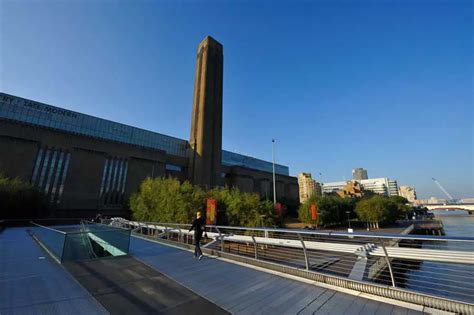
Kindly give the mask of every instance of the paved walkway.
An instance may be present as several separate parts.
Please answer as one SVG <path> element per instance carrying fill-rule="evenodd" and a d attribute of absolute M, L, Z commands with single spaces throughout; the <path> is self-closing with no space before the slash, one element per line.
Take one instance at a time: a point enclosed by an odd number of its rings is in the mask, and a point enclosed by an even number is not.
<path fill-rule="evenodd" d="M 66 267 L 83 286 L 112 314 L 144 314 L 163 314 L 170 315 L 193 314 L 218 315 L 228 315 L 229 313 L 154 269 L 130 256 L 115 257 L 65 263 Z"/>
<path fill-rule="evenodd" d="M 0 314 L 4 315 L 11 314 L 90 314 L 109 314 L 63 267 L 50 258 L 48 254 L 42 250 L 27 232 L 25 228 L 9 228 L 0 233 Z"/>
<path fill-rule="evenodd" d="M 130 247 L 130 254 L 216 304 L 234 314 L 384 314 L 421 314 L 420 312 L 327 289 L 295 280 L 282 277 L 213 258 L 207 257 L 200 261 L 195 260 L 191 252 L 137 238 L 132 236 Z"/>

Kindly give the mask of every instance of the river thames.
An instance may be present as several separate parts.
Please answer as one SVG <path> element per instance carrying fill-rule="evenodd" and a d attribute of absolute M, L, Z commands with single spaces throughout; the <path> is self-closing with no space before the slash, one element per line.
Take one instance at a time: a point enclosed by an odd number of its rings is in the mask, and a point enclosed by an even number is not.
<path fill-rule="evenodd" d="M 423 262 L 422 264 L 414 268 L 407 273 L 405 286 L 409 288 L 466 301 L 472 303 L 474 302 L 474 265 L 447 264 L 432 262 Z M 474 216 L 467 214 L 467 212 L 458 210 L 452 211 L 439 210 L 434 212 L 436 219 L 442 220 L 446 236 L 467 237 L 474 237 Z M 434 246 L 438 248 L 443 247 L 444 250 L 453 250 L 472 251 L 474 260 L 474 243 L 437 242 L 423 245 L 424 249 Z"/>

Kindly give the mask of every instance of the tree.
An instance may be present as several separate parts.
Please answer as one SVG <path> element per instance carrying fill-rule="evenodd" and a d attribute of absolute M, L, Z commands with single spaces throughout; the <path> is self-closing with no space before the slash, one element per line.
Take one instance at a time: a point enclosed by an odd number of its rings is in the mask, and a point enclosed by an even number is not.
<path fill-rule="evenodd" d="M 207 193 L 207 197 L 216 199 L 218 211 L 217 224 L 236 226 L 237 225 L 249 227 L 267 227 L 276 226 L 276 218 L 274 214 L 273 204 L 267 200 L 260 200 L 259 194 L 251 193 L 245 193 L 235 188 L 224 187 L 226 188 L 216 188 L 211 190 Z"/>
<path fill-rule="evenodd" d="M 398 205 L 392 200 L 384 196 L 377 195 L 367 199 L 360 200 L 357 204 L 355 210 L 360 220 L 364 222 L 373 223 L 378 229 L 380 224 L 391 223 L 395 221 L 397 217 L 398 213 Z"/>
<path fill-rule="evenodd" d="M 194 217 L 196 212 L 204 209 L 205 194 L 203 190 L 192 185 L 187 181 L 181 184 L 177 179 L 171 178 L 154 178 L 156 179 L 147 178 L 141 184 L 138 192 L 134 194 L 130 197 L 130 207 L 132 211 L 134 219 L 144 221 L 187 223 L 191 222 Z"/>
<path fill-rule="evenodd" d="M 343 199 L 337 196 L 328 196 L 326 195 L 319 197 L 313 195 L 301 205 L 298 211 L 300 221 L 306 223 L 313 223 L 311 209 L 311 204 L 317 203 L 318 213 L 316 224 L 324 226 L 335 225 L 341 225 L 347 223 L 347 218 L 346 211 L 353 212 L 355 201 L 349 198 L 345 198 Z"/>
<path fill-rule="evenodd" d="M 158 178 L 154 179 L 148 178 L 141 184 L 139 191 L 131 196 L 130 201 L 130 206 L 135 220 L 146 221 L 165 222 L 188 223 L 192 221 L 196 211 L 202 211 L 205 217 L 206 198 L 213 198 L 217 200 L 217 224 L 239 226 L 253 227 L 276 226 L 276 219 L 273 212 L 273 204 L 269 201 L 261 201 L 258 194 L 250 193 L 244 193 L 236 188 L 216 188 L 206 192 L 197 186 L 194 186 L 188 182 L 180 183 L 177 179 L 169 178 Z"/>
<path fill-rule="evenodd" d="M 396 220 L 401 219 L 405 219 L 408 217 L 408 213 L 411 211 L 413 212 L 413 208 L 410 204 L 409 206 L 409 201 L 405 198 L 401 196 L 391 196 L 390 195 L 389 200 L 395 204 L 396 204 L 397 210 L 393 215 L 395 221 Z"/>
<path fill-rule="evenodd" d="M 11 179 L 0 174 L 0 219 L 23 219 L 40 217 L 44 215 L 45 206 L 44 197 L 39 190 L 30 184 L 23 181 L 18 178 Z"/>

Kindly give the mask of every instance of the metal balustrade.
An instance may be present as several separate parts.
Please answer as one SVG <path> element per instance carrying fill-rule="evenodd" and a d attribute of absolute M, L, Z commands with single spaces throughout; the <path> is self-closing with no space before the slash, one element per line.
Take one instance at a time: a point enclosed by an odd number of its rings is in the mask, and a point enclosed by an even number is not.
<path fill-rule="evenodd" d="M 332 232 L 270 228 L 255 228 L 220 226 L 206 226 L 208 239 L 203 239 L 203 249 L 235 260 L 247 262 L 328 283 L 369 293 L 398 299 L 450 311 L 474 314 L 474 238 L 437 236 Z M 193 232 L 189 232 L 190 224 L 182 224 L 128 221 L 121 219 L 114 219 L 103 223 L 132 229 L 132 233 L 163 241 L 172 241 L 189 246 L 193 244 Z"/>

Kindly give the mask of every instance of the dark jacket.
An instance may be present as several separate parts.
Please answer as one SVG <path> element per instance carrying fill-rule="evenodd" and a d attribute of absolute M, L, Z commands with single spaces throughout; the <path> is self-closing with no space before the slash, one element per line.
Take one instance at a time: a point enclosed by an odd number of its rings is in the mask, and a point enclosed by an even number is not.
<path fill-rule="evenodd" d="M 199 218 L 194 220 L 192 225 L 189 231 L 192 231 L 194 228 L 194 236 L 196 239 L 200 239 L 202 236 L 203 232 L 205 232 L 205 223 L 203 219 L 201 218 Z"/>

